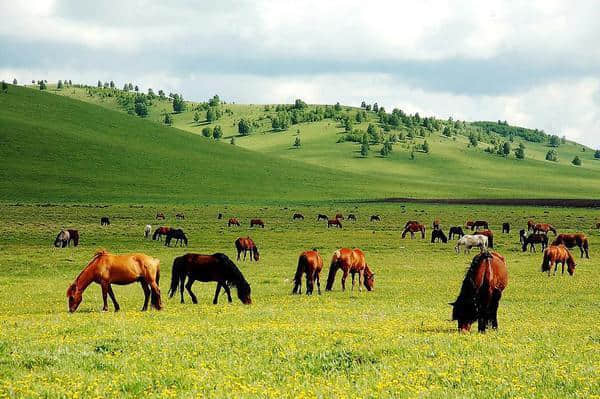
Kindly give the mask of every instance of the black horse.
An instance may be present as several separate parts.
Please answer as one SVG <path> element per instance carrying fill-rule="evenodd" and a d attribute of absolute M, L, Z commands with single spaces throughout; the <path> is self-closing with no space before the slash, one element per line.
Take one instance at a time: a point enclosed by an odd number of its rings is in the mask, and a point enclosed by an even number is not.
<path fill-rule="evenodd" d="M 110 221 L 108 217 L 104 216 L 106 217 L 101 217 L 101 226 L 103 226 L 110 225 Z"/>
<path fill-rule="evenodd" d="M 293 216 L 293 220 L 304 220 L 304 216 L 303 215 L 299 213 L 295 213 Z"/>
<path fill-rule="evenodd" d="M 324 220 L 329 220 L 328 216 L 323 214 L 318 214 L 317 219 L 317 221 Z"/>
<path fill-rule="evenodd" d="M 379 215 L 373 215 L 370 217 L 370 221 L 372 222 L 375 221 L 379 221 L 381 220 Z"/>
<path fill-rule="evenodd" d="M 447 243 L 448 240 L 446 236 L 440 228 L 440 230 L 436 229 L 437 230 L 432 230 L 431 239 L 431 243 L 433 243 L 437 241 L 442 241 L 443 243 Z"/>
<path fill-rule="evenodd" d="M 188 242 L 188 240 L 184 232 L 180 229 L 172 229 L 166 234 L 165 245 L 166 246 L 170 246 L 170 242 L 174 237 L 176 239 L 175 246 L 177 246 L 178 241 L 181 247 L 184 243 L 187 248 Z"/>
<path fill-rule="evenodd" d="M 353 214 L 348 214 L 347 219 L 347 220 L 351 220 L 356 221 L 356 216 Z"/>
<path fill-rule="evenodd" d="M 217 287 L 213 301 L 213 304 L 217 304 L 221 288 L 225 290 L 228 297 L 228 301 L 232 302 L 230 290 L 230 286 L 236 286 L 238 297 L 243 304 L 252 304 L 250 295 L 251 291 L 250 286 L 237 266 L 225 255 L 221 253 L 216 253 L 212 255 L 206 255 L 189 253 L 174 259 L 172 270 L 171 287 L 170 285 L 169 295 L 171 299 L 179 287 L 181 298 L 181 303 L 184 303 L 184 284 L 191 298 L 193 303 L 198 303 L 197 298 L 192 292 L 191 288 L 195 280 L 203 282 L 217 281 Z M 185 282 L 187 276 L 187 284 Z"/>
<path fill-rule="evenodd" d="M 510 234 L 510 224 L 508 222 L 504 222 L 502 225 L 502 233 Z"/>
<path fill-rule="evenodd" d="M 448 236 L 451 241 L 456 234 L 460 239 L 465 234 L 460 226 L 456 226 L 450 228 Z"/>
<path fill-rule="evenodd" d="M 526 237 L 521 237 L 522 245 L 522 251 L 525 252 L 527 251 L 527 246 L 529 245 L 530 252 L 535 252 L 535 244 L 541 244 L 541 250 L 544 251 L 548 246 L 548 236 L 544 234 L 531 234 Z"/>

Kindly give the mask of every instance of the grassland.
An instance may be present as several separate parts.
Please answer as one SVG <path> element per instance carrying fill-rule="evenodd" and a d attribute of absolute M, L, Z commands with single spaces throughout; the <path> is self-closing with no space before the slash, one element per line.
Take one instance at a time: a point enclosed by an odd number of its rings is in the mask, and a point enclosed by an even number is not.
<path fill-rule="evenodd" d="M 597 288 L 600 274 L 596 262 L 599 233 L 590 229 L 597 216 L 588 210 L 462 206 L 332 204 L 283 206 L 257 206 L 240 204 L 227 206 L 147 206 L 138 209 L 116 204 L 109 207 L 0 205 L 4 233 L 0 251 L 0 397 L 278 397 L 422 397 L 426 398 L 473 397 L 597 398 L 600 393 L 600 292 Z M 195 284 L 200 305 L 165 299 L 165 311 L 141 313 L 142 291 L 138 285 L 115 288 L 123 311 L 102 313 L 99 286 L 90 286 L 77 313 L 67 314 L 65 290 L 99 246 L 114 252 L 142 251 L 162 259 L 162 293 L 167 293 L 172 259 L 186 251 L 209 253 L 220 251 L 234 257 L 233 239 L 250 233 L 262 251 L 259 264 L 237 262 L 252 286 L 253 305 L 227 304 L 224 296 L 216 307 L 211 304 L 215 284 Z M 463 223 L 467 218 L 488 219 L 496 232 L 496 249 L 507 257 L 510 279 L 499 309 L 500 330 L 484 334 L 456 334 L 447 303 L 455 299 L 470 257 L 453 253 L 453 244 L 431 244 L 426 240 L 400 240 L 399 229 L 408 218 L 429 222 L 439 216 L 445 227 Z M 334 291 L 311 297 L 291 295 L 291 282 L 300 250 L 317 247 L 327 260 L 339 246 L 360 246 L 377 276 L 374 292 L 340 292 L 338 275 Z M 540 255 L 519 252 L 517 231 L 529 217 L 554 223 L 560 231 L 585 231 L 591 238 L 591 260 L 578 260 L 575 276 L 546 277 L 539 272 Z M 143 227 L 159 209 L 168 215 L 164 224 L 184 227 L 190 239 L 189 249 L 169 248 L 143 238 Z M 328 229 L 314 219 L 317 212 L 356 212 L 359 221 L 345 223 L 342 230 Z M 56 250 L 50 245 L 58 229 L 65 227 L 79 228 L 82 238 L 80 247 Z M 242 227 L 229 229 L 215 216 L 219 212 L 242 219 Z M 266 229 L 249 230 L 248 219 L 259 215 L 266 221 Z M 511 235 L 498 234 L 503 220 L 514 224 Z M 291 222 L 291 214 L 297 211 L 306 214 L 306 221 Z M 99 217 L 109 215 L 112 223 L 107 229 L 99 226 Z M 382 215 L 382 223 L 368 223 L 367 218 L 372 212 Z M 186 221 L 174 221 L 175 211 L 186 213 Z"/>

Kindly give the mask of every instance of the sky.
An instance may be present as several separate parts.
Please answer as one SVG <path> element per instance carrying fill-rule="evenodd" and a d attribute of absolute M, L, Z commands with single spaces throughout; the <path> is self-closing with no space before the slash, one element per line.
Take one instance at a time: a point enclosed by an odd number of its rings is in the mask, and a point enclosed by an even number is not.
<path fill-rule="evenodd" d="M 600 3 L 596 1 L 459 1 L 286 1 L 198 1 L 182 0 L 175 2 L 135 0 L 129 1 L 44 0 L 24 2 L 0 0 L 0 79 L 20 81 L 69 79 L 79 83 L 95 84 L 97 80 L 139 84 L 140 88 L 181 93 L 186 99 L 200 101 L 217 94 L 224 100 L 239 103 L 279 103 L 301 98 L 309 103 L 358 105 L 363 101 L 426 116 L 464 120 L 506 120 L 511 124 L 541 129 L 600 149 Z"/>

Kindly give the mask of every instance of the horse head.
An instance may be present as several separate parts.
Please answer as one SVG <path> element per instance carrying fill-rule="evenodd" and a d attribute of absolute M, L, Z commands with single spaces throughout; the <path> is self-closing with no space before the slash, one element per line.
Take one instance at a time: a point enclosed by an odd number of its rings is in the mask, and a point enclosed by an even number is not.
<path fill-rule="evenodd" d="M 253 252 L 254 259 L 255 261 L 259 261 L 259 257 L 260 257 L 258 248 L 255 245 L 252 250 Z"/>
<path fill-rule="evenodd" d="M 368 265 L 365 265 L 364 278 L 364 284 L 366 288 L 368 291 L 372 291 L 374 288 L 374 283 L 375 273 L 374 273 L 369 269 Z"/>
<path fill-rule="evenodd" d="M 67 290 L 66 295 L 68 299 L 69 312 L 73 313 L 74 312 L 75 312 L 82 301 L 82 291 L 78 290 L 75 283 L 74 283 L 69 286 Z"/>

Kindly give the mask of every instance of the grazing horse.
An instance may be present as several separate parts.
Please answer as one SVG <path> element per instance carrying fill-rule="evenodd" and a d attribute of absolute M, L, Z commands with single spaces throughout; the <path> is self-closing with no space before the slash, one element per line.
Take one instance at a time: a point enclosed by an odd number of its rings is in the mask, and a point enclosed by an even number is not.
<path fill-rule="evenodd" d="M 440 229 L 441 225 L 440 221 L 439 219 L 435 219 L 432 223 L 432 229 L 436 230 Z"/>
<path fill-rule="evenodd" d="M 561 234 L 556 237 L 552 244 L 553 246 L 558 245 L 564 245 L 570 249 L 576 246 L 580 249 L 582 259 L 584 255 L 589 259 L 589 248 L 588 239 L 584 233 L 575 233 L 573 234 Z"/>
<path fill-rule="evenodd" d="M 494 248 L 493 243 L 494 243 L 494 239 L 493 232 L 490 230 L 484 230 L 480 231 L 477 231 L 472 234 L 475 235 L 482 235 L 488 237 L 488 247 L 490 248 Z"/>
<path fill-rule="evenodd" d="M 356 216 L 353 214 L 348 214 L 347 219 L 347 220 L 351 220 L 356 221 Z"/>
<path fill-rule="evenodd" d="M 69 229 L 61 230 L 55 239 L 54 246 L 58 248 L 64 248 L 69 246 L 72 241 L 74 245 L 72 246 L 77 247 L 79 243 L 79 234 L 77 230 Z"/>
<path fill-rule="evenodd" d="M 381 221 L 380 216 L 378 215 L 372 215 L 370 218 L 370 220 L 371 222 L 376 221 Z"/>
<path fill-rule="evenodd" d="M 144 291 L 145 299 L 142 311 L 147 310 L 149 297 L 151 297 L 151 305 L 159 311 L 162 307 L 159 285 L 160 271 L 160 260 L 142 253 L 137 253 L 122 255 L 113 255 L 104 250 L 96 251 L 92 259 L 67 290 L 69 312 L 75 312 L 82 300 L 82 294 L 93 281 L 102 287 L 103 311 L 108 311 L 107 294 L 110 296 L 116 312 L 120 309 L 110 284 L 125 285 L 140 282 Z"/>
<path fill-rule="evenodd" d="M 163 226 L 158 228 L 154 231 L 154 232 L 152 236 L 152 240 L 162 240 L 162 236 L 165 235 L 167 235 L 171 229 L 172 228 Z"/>
<path fill-rule="evenodd" d="M 345 282 L 349 272 L 352 274 L 352 290 L 354 289 L 355 281 L 355 274 L 358 274 L 358 283 L 359 291 L 362 291 L 361 283 L 361 279 L 368 291 L 374 290 L 374 274 L 370 269 L 366 263 L 364 253 L 358 248 L 352 249 L 346 248 L 342 248 L 335 251 L 332 258 L 330 266 L 328 278 L 326 286 L 326 291 L 331 291 L 335 278 L 336 273 L 338 269 L 342 269 L 343 273 L 341 282 L 342 286 L 342 290 L 345 290 Z"/>
<path fill-rule="evenodd" d="M 297 269 L 294 279 L 294 286 L 291 294 L 301 294 L 301 283 L 302 275 L 306 273 L 306 294 L 310 296 L 313 292 L 315 280 L 316 281 L 318 294 L 321 295 L 320 284 L 320 273 L 323 267 L 323 260 L 318 251 L 314 250 L 310 251 L 306 251 L 301 253 L 299 257 Z"/>
<path fill-rule="evenodd" d="M 489 323 L 492 329 L 498 329 L 497 311 L 502 294 L 508 283 L 508 272 L 504 257 L 496 252 L 485 252 L 475 255 L 463 281 L 459 295 L 455 302 L 450 304 L 453 308 L 452 319 L 457 321 L 459 332 L 469 332 L 472 324 L 476 321 L 478 322 L 478 332 L 484 333 Z"/>
<path fill-rule="evenodd" d="M 329 220 L 328 216 L 323 214 L 318 214 L 317 219 L 317 221 L 324 220 Z"/>
<path fill-rule="evenodd" d="M 437 241 L 440 241 L 444 243 L 447 243 L 448 240 L 446 236 L 442 230 L 440 229 L 434 229 L 433 231 L 432 229 L 431 239 L 431 243 L 433 243 Z"/>
<path fill-rule="evenodd" d="M 340 213 L 338 213 L 335 215 L 335 219 L 339 219 L 344 220 L 344 216 Z"/>
<path fill-rule="evenodd" d="M 185 217 L 184 213 L 177 213 L 176 215 L 176 219 L 181 220 L 185 219 Z"/>
<path fill-rule="evenodd" d="M 144 229 L 144 235 L 147 240 L 150 236 L 151 231 L 152 227 L 151 225 L 147 224 Z"/>
<path fill-rule="evenodd" d="M 222 213 L 218 213 L 217 218 L 219 220 L 221 220 L 223 218 L 223 214 Z"/>
<path fill-rule="evenodd" d="M 489 229 L 488 221 L 478 220 L 472 223 L 471 230 L 477 230 L 480 228 L 487 229 L 485 230 Z"/>
<path fill-rule="evenodd" d="M 250 259 L 251 262 L 254 256 L 254 261 L 259 261 L 259 253 L 258 249 L 253 240 L 249 237 L 239 237 L 235 242 L 235 246 L 237 250 L 237 260 L 239 261 L 242 250 L 244 254 L 244 260 L 246 260 L 246 255 L 249 250 L 251 254 Z"/>
<path fill-rule="evenodd" d="M 188 244 L 188 240 L 187 237 L 182 229 L 171 229 L 171 230 L 167 232 L 164 246 L 170 246 L 170 243 L 173 238 L 177 239 L 176 240 L 175 245 L 176 248 L 178 242 L 182 248 L 185 243 L 186 248 Z"/>
<path fill-rule="evenodd" d="M 536 222 L 532 220 L 528 220 L 527 225 L 527 231 L 533 231 L 535 227 L 536 223 Z"/>
<path fill-rule="evenodd" d="M 403 228 L 404 230 L 408 228 L 410 225 L 421 224 L 417 221 L 413 220 L 410 220 L 406 222 Z"/>
<path fill-rule="evenodd" d="M 110 225 L 110 221 L 108 217 L 104 216 L 106 217 L 101 217 L 101 226 L 103 226 Z"/>
<path fill-rule="evenodd" d="M 528 236 L 521 236 L 522 244 L 522 252 L 526 252 L 528 244 L 529 246 L 530 252 L 536 252 L 535 248 L 535 244 L 541 244 L 541 250 L 544 251 L 548 246 L 548 236 L 544 234 L 533 234 L 533 233 Z"/>
<path fill-rule="evenodd" d="M 328 228 L 332 226 L 339 227 L 337 228 L 342 228 L 342 224 L 340 220 L 338 219 L 334 219 L 332 220 L 328 220 L 327 225 Z"/>
<path fill-rule="evenodd" d="M 407 233 L 410 232 L 412 240 L 414 237 L 414 233 L 419 232 L 421 232 L 422 239 L 426 238 L 425 237 L 425 226 L 416 222 L 410 224 L 407 224 L 402 234 L 402 238 L 404 239 L 405 238 Z"/>
<path fill-rule="evenodd" d="M 304 216 L 303 215 L 299 213 L 295 213 L 293 216 L 293 220 L 304 220 Z"/>
<path fill-rule="evenodd" d="M 240 225 L 240 223 L 238 219 L 236 218 L 230 218 L 228 222 L 228 227 L 232 227 L 230 226 L 234 225 L 239 227 Z"/>
<path fill-rule="evenodd" d="M 483 252 L 487 250 L 488 244 L 488 237 L 484 235 L 465 235 L 459 239 L 456 245 L 455 249 L 456 253 L 460 253 L 460 247 L 464 245 L 464 253 L 470 252 L 471 248 L 475 247 L 479 247 L 480 251 Z"/>
<path fill-rule="evenodd" d="M 510 234 L 510 224 L 508 222 L 504 222 L 502 225 L 502 233 Z"/>
<path fill-rule="evenodd" d="M 450 228 L 448 236 L 451 241 L 455 235 L 457 235 L 459 239 L 460 238 L 465 235 L 461 227 L 459 226 L 455 226 Z"/>
<path fill-rule="evenodd" d="M 550 245 L 544 252 L 544 256 L 543 261 L 541 267 L 541 272 L 547 272 L 549 277 L 550 275 L 551 268 L 554 263 L 554 276 L 556 274 L 558 263 L 562 263 L 562 274 L 564 274 L 565 263 L 567 263 L 567 270 L 570 275 L 573 275 L 575 270 L 576 264 L 572 255 L 564 245 Z"/>
<path fill-rule="evenodd" d="M 164 213 L 160 212 L 161 213 L 157 213 L 156 216 L 156 220 L 162 219 L 160 220 L 165 220 L 165 217 Z"/>
<path fill-rule="evenodd" d="M 213 301 L 213 304 L 217 304 L 219 295 L 222 287 L 228 296 L 228 302 L 232 302 L 230 290 L 230 286 L 236 286 L 238 297 L 243 304 L 251 304 L 251 290 L 250 286 L 237 266 L 225 255 L 221 253 L 216 253 L 212 255 L 206 255 L 189 253 L 174 259 L 172 270 L 172 278 L 169 292 L 169 296 L 173 297 L 179 286 L 181 297 L 181 303 L 184 303 L 184 284 L 194 304 L 198 303 L 197 298 L 191 290 L 192 284 L 197 280 L 203 282 L 217 281 L 217 287 Z M 187 276 L 187 284 L 185 282 Z"/>
<path fill-rule="evenodd" d="M 556 237 L 557 233 L 556 229 L 550 224 L 544 223 L 539 223 L 534 226 L 533 231 L 534 233 L 538 233 L 542 232 L 542 233 L 546 234 L 550 231 L 552 231 Z"/>
<path fill-rule="evenodd" d="M 250 223 L 250 227 L 259 226 L 263 228 L 265 227 L 264 222 L 260 219 L 251 219 Z"/>

